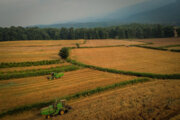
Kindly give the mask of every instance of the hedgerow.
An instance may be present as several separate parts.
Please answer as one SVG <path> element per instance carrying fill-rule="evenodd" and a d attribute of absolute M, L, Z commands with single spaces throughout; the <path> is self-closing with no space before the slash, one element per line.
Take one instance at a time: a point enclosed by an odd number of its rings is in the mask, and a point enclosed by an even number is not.
<path fill-rule="evenodd" d="M 98 66 L 88 65 L 75 61 L 76 60 L 67 59 L 67 62 L 71 62 L 69 63 L 83 67 L 89 68 L 101 71 L 113 73 L 120 74 L 130 75 L 134 76 L 143 77 L 155 78 L 160 79 L 180 79 L 180 74 L 162 74 L 146 73 L 135 72 L 129 71 L 125 71 L 112 69 L 99 67 Z"/>
<path fill-rule="evenodd" d="M 117 88 L 124 87 L 128 85 L 132 85 L 134 84 L 146 82 L 151 81 L 147 78 L 139 78 L 137 79 L 131 80 L 117 83 L 103 87 L 97 87 L 97 88 L 85 91 L 76 93 L 72 95 L 66 96 L 59 98 L 60 99 L 64 99 L 68 100 L 77 99 L 77 98 L 89 96 L 94 94 L 109 90 Z M 30 105 L 22 106 L 16 108 L 0 113 L 0 118 L 4 117 L 6 115 L 10 115 L 19 113 L 25 111 L 33 109 L 39 109 L 43 107 L 47 106 L 53 103 L 54 101 L 55 100 L 50 100 L 50 101 L 38 103 Z"/>
<path fill-rule="evenodd" d="M 52 72 L 64 72 L 71 71 L 79 69 L 79 67 L 74 65 L 69 65 L 67 66 L 56 67 L 45 69 L 38 69 L 28 70 L 20 71 L 8 72 L 3 74 L 2 72 L 0 75 L 0 80 L 6 80 L 16 78 L 21 78 L 33 76 L 47 75 L 51 73 Z"/>
<path fill-rule="evenodd" d="M 61 60 L 44 60 L 42 61 L 28 62 L 22 62 L 16 63 L 18 62 L 8 63 L 0 63 L 0 68 L 6 68 L 17 67 L 21 67 L 32 66 L 47 65 L 54 64 L 63 63 L 63 61 Z"/>

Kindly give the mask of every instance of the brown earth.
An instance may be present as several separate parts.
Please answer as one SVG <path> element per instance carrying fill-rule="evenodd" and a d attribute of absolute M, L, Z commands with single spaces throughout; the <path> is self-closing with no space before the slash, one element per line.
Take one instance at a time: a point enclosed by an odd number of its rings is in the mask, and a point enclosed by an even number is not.
<path fill-rule="evenodd" d="M 111 47 L 107 48 L 94 48 L 88 49 L 90 48 L 78 49 L 73 49 L 71 52 L 71 58 L 81 62 L 87 64 L 108 68 L 112 68 L 127 71 L 143 72 L 156 73 L 170 74 L 175 73 L 180 73 L 180 54 L 171 52 L 155 50 L 142 48 L 136 47 Z"/>
<path fill-rule="evenodd" d="M 180 110 L 180 84 L 179 80 L 158 80 L 150 82 L 136 85 L 117 89 L 109 91 L 94 95 L 90 97 L 83 98 L 69 102 L 73 109 L 68 113 L 62 116 L 57 116 L 50 119 L 55 120 L 167 120 L 171 118 L 177 118 Z M 27 120 L 31 119 L 36 120 L 44 120 L 40 115 L 40 110 L 33 110 L 25 112 L 18 114 L 4 117 L 2 120 Z"/>
<path fill-rule="evenodd" d="M 47 80 L 47 76 L 31 77 L 18 79 L 14 79 L 2 81 L 0 81 L 0 111 L 6 110 L 12 108 L 29 104 L 51 100 L 56 98 L 86 90 L 95 88 L 97 87 L 109 85 L 115 83 L 122 81 L 131 80 L 137 77 L 135 77 L 123 75 L 114 74 L 110 73 L 97 71 L 89 69 L 83 69 L 74 71 L 68 72 L 66 72 L 64 76 L 62 78 L 51 81 Z"/>

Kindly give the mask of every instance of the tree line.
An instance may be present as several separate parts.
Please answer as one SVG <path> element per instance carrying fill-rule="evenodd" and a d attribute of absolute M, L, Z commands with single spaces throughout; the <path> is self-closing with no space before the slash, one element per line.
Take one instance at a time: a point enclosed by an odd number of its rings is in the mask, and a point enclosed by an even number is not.
<path fill-rule="evenodd" d="M 23 40 L 63 40 L 82 39 L 120 39 L 139 38 L 158 38 L 173 37 L 174 35 L 174 27 L 172 26 L 156 24 L 131 24 L 127 25 L 123 25 L 110 27 L 87 28 L 76 28 L 78 29 L 72 28 L 59 28 L 61 29 L 53 28 L 48 28 L 28 27 L 15 27 L 13 26 L 8 28 L 4 28 L 0 27 L 0 41 L 4 41 Z"/>

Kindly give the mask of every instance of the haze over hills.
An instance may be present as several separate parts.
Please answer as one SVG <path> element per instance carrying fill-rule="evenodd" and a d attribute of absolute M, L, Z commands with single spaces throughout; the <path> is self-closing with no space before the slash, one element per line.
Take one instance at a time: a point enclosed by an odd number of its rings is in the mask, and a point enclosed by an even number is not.
<path fill-rule="evenodd" d="M 151 0 L 141 3 L 117 10 L 103 17 L 99 18 L 88 18 L 70 22 L 68 23 L 63 23 L 47 25 L 37 25 L 38 27 L 43 28 L 54 28 L 71 27 L 78 28 L 85 27 L 89 28 L 96 27 L 103 27 L 116 25 L 134 23 L 146 23 L 161 24 L 180 25 L 180 0 Z"/>

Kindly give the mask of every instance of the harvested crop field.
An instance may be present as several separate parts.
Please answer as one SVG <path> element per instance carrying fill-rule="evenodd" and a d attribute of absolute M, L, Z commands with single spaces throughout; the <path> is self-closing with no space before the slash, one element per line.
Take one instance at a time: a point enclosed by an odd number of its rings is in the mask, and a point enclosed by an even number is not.
<path fill-rule="evenodd" d="M 104 46 L 108 46 L 123 45 L 136 45 L 143 44 L 145 43 L 131 40 L 119 40 L 109 39 L 106 39 L 102 40 L 87 40 L 86 43 L 81 45 L 81 47 L 91 47 Z"/>
<path fill-rule="evenodd" d="M 118 119 L 125 120 L 129 120 L 136 119 L 134 120 L 152 119 L 157 120 L 161 119 L 162 120 L 166 120 L 178 115 L 180 110 L 180 82 L 177 80 L 167 80 L 163 81 L 159 80 L 158 81 L 154 81 L 146 83 L 113 90 L 98 94 L 93 96 L 72 101 L 69 102 L 73 109 L 68 113 L 62 116 L 58 116 L 51 118 L 54 120 L 93 120 L 120 120 Z M 10 119 L 17 120 L 27 120 L 29 119 L 40 120 L 44 119 L 39 115 L 39 110 L 33 110 L 10 116 L 5 116 L 2 120 Z"/>
<path fill-rule="evenodd" d="M 84 41 L 82 40 L 59 40 L 49 41 L 45 41 L 41 40 L 43 41 L 19 41 L 5 42 L 1 42 L 0 45 L 0 62 L 17 62 L 32 61 L 49 60 L 59 59 L 58 53 L 61 48 L 64 47 L 75 47 L 75 43 L 81 43 Z"/>
<path fill-rule="evenodd" d="M 0 68 L 0 73 L 3 72 L 3 73 L 8 72 L 19 71 L 26 70 L 30 70 L 34 69 L 32 70 L 39 69 L 45 69 L 54 67 L 58 67 L 67 65 L 71 65 L 68 63 L 60 63 L 62 64 L 57 64 L 47 65 L 33 66 L 23 67 L 19 67 L 5 68 Z"/>
<path fill-rule="evenodd" d="M 178 45 L 176 44 L 180 45 L 180 38 L 157 38 L 155 39 L 149 39 L 135 40 L 136 41 L 144 42 L 148 43 L 152 43 L 153 44 L 149 44 L 146 46 L 158 47 L 162 47 L 172 45 Z"/>
<path fill-rule="evenodd" d="M 79 49 L 73 49 L 71 52 L 71 58 L 83 63 L 102 67 L 107 68 L 112 68 L 120 70 L 129 71 L 141 72 L 158 73 L 167 74 L 180 73 L 180 54 L 166 51 L 161 51 L 148 49 L 136 47 L 110 47 L 108 48 L 95 48 L 87 49 L 89 48 Z"/>
<path fill-rule="evenodd" d="M 64 76 L 62 78 L 51 81 L 47 80 L 47 76 L 31 77 L 19 79 L 14 79 L 10 80 L 0 81 L 0 111 L 7 110 L 7 109 L 16 107 L 20 105 L 21 106 L 34 103 L 45 101 L 52 100 L 58 97 L 60 97 L 78 92 L 87 90 L 102 86 L 104 86 L 122 81 L 131 80 L 137 77 L 135 77 L 123 75 L 120 75 L 104 72 L 88 69 L 82 69 L 80 70 L 73 71 L 69 72 L 66 72 Z"/>
<path fill-rule="evenodd" d="M 14 41 L 2 42 L 0 43 L 0 47 L 45 47 L 50 46 L 50 47 L 54 46 L 58 46 L 71 45 L 75 45 L 77 43 L 82 43 L 85 41 L 83 40 L 29 40 L 25 41 Z"/>

